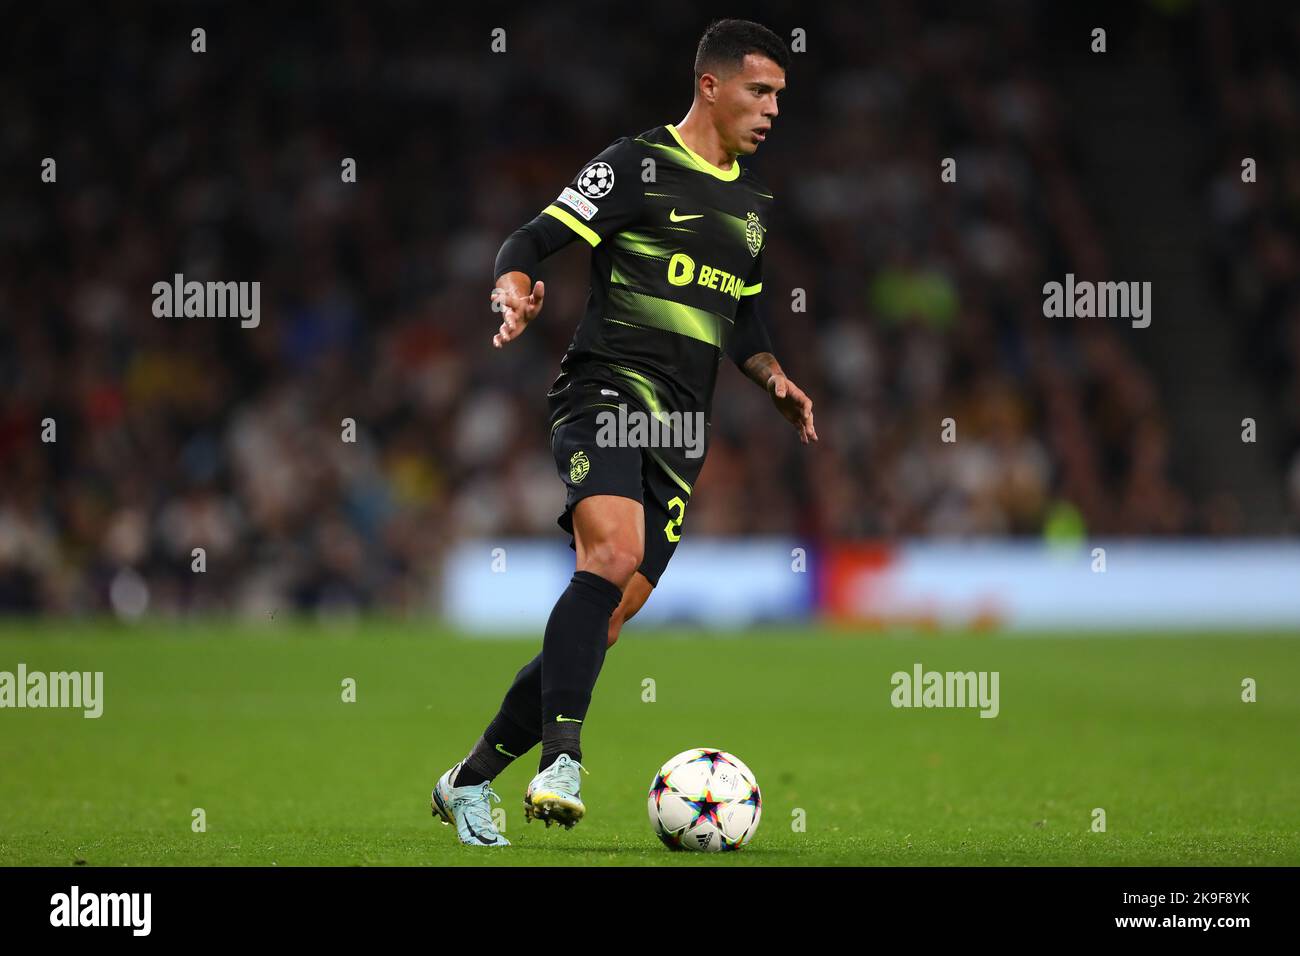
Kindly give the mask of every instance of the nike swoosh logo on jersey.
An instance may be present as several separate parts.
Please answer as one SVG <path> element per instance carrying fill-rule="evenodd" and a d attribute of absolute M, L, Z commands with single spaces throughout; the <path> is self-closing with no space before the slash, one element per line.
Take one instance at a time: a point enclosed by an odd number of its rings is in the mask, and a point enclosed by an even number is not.
<path fill-rule="evenodd" d="M 567 718 L 561 715 L 557 715 L 556 722 L 582 722 L 582 719 L 571 718 Z"/>
<path fill-rule="evenodd" d="M 675 208 L 670 211 L 670 221 L 675 222 L 687 221 L 696 218 L 702 218 L 704 214 L 676 215 Z"/>

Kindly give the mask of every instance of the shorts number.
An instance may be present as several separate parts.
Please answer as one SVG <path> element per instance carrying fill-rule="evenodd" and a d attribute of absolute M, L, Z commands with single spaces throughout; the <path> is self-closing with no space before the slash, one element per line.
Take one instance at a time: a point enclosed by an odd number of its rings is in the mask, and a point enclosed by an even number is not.
<path fill-rule="evenodd" d="M 680 539 L 679 529 L 684 516 L 685 502 L 679 497 L 675 497 L 668 502 L 668 506 L 671 510 L 674 506 L 677 510 L 676 518 L 671 518 L 664 530 L 667 540 L 676 544 Z"/>

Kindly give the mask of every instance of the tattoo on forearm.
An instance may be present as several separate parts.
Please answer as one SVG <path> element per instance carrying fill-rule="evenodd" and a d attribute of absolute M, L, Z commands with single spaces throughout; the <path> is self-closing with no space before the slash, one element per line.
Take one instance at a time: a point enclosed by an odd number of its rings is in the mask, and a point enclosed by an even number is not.
<path fill-rule="evenodd" d="M 768 352 L 762 352 L 755 354 L 747 359 L 743 366 L 744 373 L 752 380 L 761 387 L 766 388 L 768 381 L 773 374 L 783 374 L 780 366 L 772 353 Z"/>

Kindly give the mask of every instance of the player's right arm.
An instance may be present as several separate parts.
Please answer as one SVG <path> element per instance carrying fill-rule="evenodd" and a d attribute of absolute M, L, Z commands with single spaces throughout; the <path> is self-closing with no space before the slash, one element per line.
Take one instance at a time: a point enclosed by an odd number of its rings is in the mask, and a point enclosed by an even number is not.
<path fill-rule="evenodd" d="M 595 247 L 605 238 L 622 230 L 640 216 L 644 197 L 639 176 L 639 154 L 631 140 L 621 137 L 581 168 L 558 197 L 529 223 L 514 232 L 498 252 L 495 267 L 496 283 L 490 299 L 503 318 L 492 344 L 498 348 L 518 337 L 542 308 L 545 283 L 531 279 L 541 261 L 578 237 Z"/>
<path fill-rule="evenodd" d="M 503 245 L 497 255 L 495 271 L 497 279 L 490 298 L 502 317 L 502 323 L 493 339 L 494 346 L 499 349 L 519 335 L 541 310 L 545 291 L 543 281 L 539 280 L 534 284 L 530 278 L 541 261 L 573 240 L 574 234 L 553 218 L 543 214 L 513 233 Z"/>

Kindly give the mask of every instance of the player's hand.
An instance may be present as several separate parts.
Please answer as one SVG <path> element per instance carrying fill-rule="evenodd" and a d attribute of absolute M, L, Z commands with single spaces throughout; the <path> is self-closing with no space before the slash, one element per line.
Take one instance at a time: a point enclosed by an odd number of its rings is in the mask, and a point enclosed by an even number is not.
<path fill-rule="evenodd" d="M 780 413 L 798 429 L 802 443 L 806 444 L 819 440 L 814 427 L 813 404 L 810 398 L 792 381 L 782 374 L 775 374 L 768 380 L 767 389 Z"/>
<path fill-rule="evenodd" d="M 518 337 L 542 309 L 544 294 L 544 284 L 542 280 L 538 280 L 533 287 L 531 294 L 523 294 L 520 290 L 502 286 L 492 289 L 491 301 L 499 304 L 499 310 L 503 318 L 502 324 L 493 339 L 494 347 L 500 349 L 507 343 Z M 526 290 L 526 283 L 522 288 Z"/>

